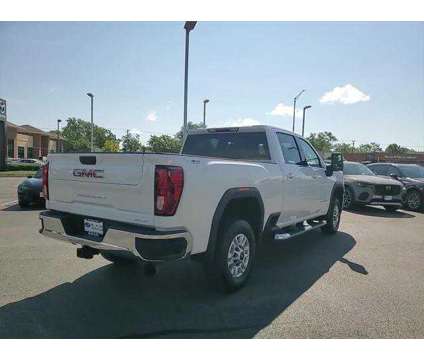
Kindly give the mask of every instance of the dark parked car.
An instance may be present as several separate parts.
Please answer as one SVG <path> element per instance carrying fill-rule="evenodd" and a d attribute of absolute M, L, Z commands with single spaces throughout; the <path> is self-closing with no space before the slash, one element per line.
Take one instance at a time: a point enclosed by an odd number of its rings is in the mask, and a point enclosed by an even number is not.
<path fill-rule="evenodd" d="M 18 196 L 18 202 L 20 207 L 23 208 L 35 203 L 44 203 L 44 198 L 42 195 L 42 168 L 40 168 L 32 178 L 31 176 L 26 179 L 19 185 L 17 190 Z"/>
<path fill-rule="evenodd" d="M 402 206 L 402 199 L 405 195 L 405 189 L 402 183 L 389 177 L 385 178 L 376 175 L 367 167 L 360 163 L 344 161 L 344 171 L 343 169 L 345 190 L 343 208 L 351 208 L 355 205 L 383 205 L 387 211 L 392 211 L 396 210 Z"/>
<path fill-rule="evenodd" d="M 418 165 L 412 164 L 381 163 L 380 163 L 374 163 L 367 166 L 378 175 L 389 177 L 391 177 L 403 183 L 406 188 L 407 192 L 404 203 L 405 207 L 415 211 L 424 208 L 424 167 Z"/>

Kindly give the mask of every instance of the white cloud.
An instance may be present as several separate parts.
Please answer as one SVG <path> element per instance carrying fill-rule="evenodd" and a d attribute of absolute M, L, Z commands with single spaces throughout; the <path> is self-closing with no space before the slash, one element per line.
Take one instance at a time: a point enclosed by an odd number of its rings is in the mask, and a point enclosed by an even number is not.
<path fill-rule="evenodd" d="M 320 99 L 320 103 L 334 103 L 349 104 L 353 104 L 359 102 L 365 102 L 370 100 L 370 96 L 364 93 L 360 90 L 354 86 L 350 84 L 343 85 L 345 86 L 336 87 L 330 91 L 326 92 Z"/>
<path fill-rule="evenodd" d="M 152 122 L 156 122 L 157 120 L 157 115 L 156 111 L 152 111 L 147 114 L 149 115 L 147 115 L 145 120 Z"/>
<path fill-rule="evenodd" d="M 239 118 L 231 121 L 229 126 L 239 127 L 240 126 L 249 126 L 260 125 L 260 122 L 252 118 Z"/>
<path fill-rule="evenodd" d="M 280 103 L 276 105 L 276 106 L 269 114 L 268 112 L 269 115 L 280 116 L 293 116 L 293 106 L 282 104 L 284 103 Z M 302 115 L 301 114 L 301 110 L 297 109 L 296 110 L 296 116 Z"/>

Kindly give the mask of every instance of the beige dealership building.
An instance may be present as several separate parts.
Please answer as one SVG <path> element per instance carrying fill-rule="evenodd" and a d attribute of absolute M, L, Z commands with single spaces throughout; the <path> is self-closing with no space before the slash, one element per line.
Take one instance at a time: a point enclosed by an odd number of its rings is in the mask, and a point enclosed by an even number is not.
<path fill-rule="evenodd" d="M 7 121 L 7 142 L 8 158 L 37 159 L 46 155 L 50 152 L 56 152 L 57 146 L 57 133 L 54 131 L 46 132 L 30 125 L 17 125 Z M 59 140 L 59 151 L 63 151 L 63 141 Z"/>

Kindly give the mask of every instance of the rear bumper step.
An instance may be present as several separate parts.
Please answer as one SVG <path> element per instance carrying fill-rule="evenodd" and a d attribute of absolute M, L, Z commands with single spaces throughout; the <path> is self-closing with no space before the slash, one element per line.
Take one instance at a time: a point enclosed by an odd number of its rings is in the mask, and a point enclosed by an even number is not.
<path fill-rule="evenodd" d="M 131 253 L 145 261 L 161 261 L 178 260 L 186 257 L 191 253 L 192 247 L 192 238 L 189 232 L 184 229 L 160 230 L 118 222 L 105 220 L 105 233 L 103 237 L 96 238 L 81 231 L 81 223 L 85 217 L 77 215 L 69 214 L 56 211 L 45 211 L 40 214 L 41 226 L 40 233 L 47 237 L 90 248 L 95 249 L 92 253 L 94 254 L 101 250 L 116 251 L 125 251 Z"/>
<path fill-rule="evenodd" d="M 322 220 L 321 221 L 305 222 L 296 226 L 285 228 L 275 228 L 272 230 L 273 234 L 273 239 L 276 241 L 284 241 L 303 234 L 312 230 L 317 229 L 325 225 L 326 225 L 326 221 Z"/>

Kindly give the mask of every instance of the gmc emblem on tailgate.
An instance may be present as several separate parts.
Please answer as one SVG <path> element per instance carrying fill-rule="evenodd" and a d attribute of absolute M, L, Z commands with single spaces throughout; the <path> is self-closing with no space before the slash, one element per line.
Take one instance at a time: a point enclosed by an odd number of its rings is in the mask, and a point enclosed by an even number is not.
<path fill-rule="evenodd" d="M 94 169 L 73 169 L 73 176 L 78 177 L 97 178 L 103 178 L 103 176 L 104 170 Z"/>

